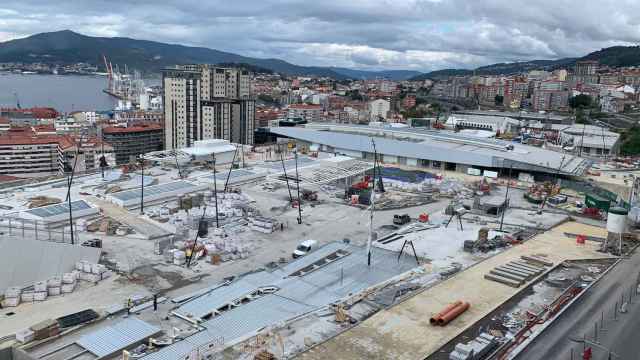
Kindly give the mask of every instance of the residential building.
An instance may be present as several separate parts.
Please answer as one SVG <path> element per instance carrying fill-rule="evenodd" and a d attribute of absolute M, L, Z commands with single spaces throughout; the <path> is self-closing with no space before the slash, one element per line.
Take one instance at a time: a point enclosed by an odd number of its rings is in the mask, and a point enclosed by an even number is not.
<path fill-rule="evenodd" d="M 370 121 L 375 121 L 386 120 L 388 116 L 390 109 L 390 101 L 382 99 L 377 99 L 372 101 L 368 103 L 369 111 Z"/>
<path fill-rule="evenodd" d="M 28 128 L 13 128 L 0 136 L 0 175 L 8 175 L 18 177 L 32 177 L 49 176 L 58 174 L 62 158 L 61 153 L 58 152 L 59 147 L 63 148 L 71 145 L 68 143 L 61 144 L 62 137 L 56 135 L 50 136 L 37 136 Z"/>
<path fill-rule="evenodd" d="M 95 138 L 80 139 L 65 135 L 37 134 L 32 127 L 15 127 L 0 136 L 0 175 L 8 175 L 23 178 L 49 176 L 63 174 L 66 168 L 75 166 L 75 172 L 81 173 L 98 169 L 100 165 L 100 159 L 103 154 L 109 165 L 114 165 L 113 149 L 110 144 L 104 143 Z"/>
<path fill-rule="evenodd" d="M 225 139 L 234 143 L 253 144 L 255 118 L 255 100 L 251 95 L 251 76 L 248 71 L 240 68 L 225 68 L 212 65 L 184 65 L 163 70 L 163 82 L 165 145 L 167 149 L 178 149 L 192 146 L 197 140 L 216 139 Z"/>
<path fill-rule="evenodd" d="M 322 105 L 306 104 L 290 104 L 287 109 L 287 118 L 290 119 L 300 118 L 308 122 L 316 122 L 321 121 L 323 113 Z"/>
<path fill-rule="evenodd" d="M 0 133 L 2 133 L 8 131 L 11 127 L 11 122 L 9 119 L 9 118 L 4 117 L 0 117 Z"/>
<path fill-rule="evenodd" d="M 590 76 L 595 75 L 598 68 L 598 61 L 592 60 L 584 60 L 582 61 L 578 61 L 576 62 L 574 71 L 576 75 L 581 76 Z"/>
<path fill-rule="evenodd" d="M 410 109 L 416 106 L 416 95 L 414 94 L 409 94 L 407 95 L 406 95 L 402 102 L 402 107 L 405 109 Z"/>
<path fill-rule="evenodd" d="M 115 153 L 115 159 L 116 165 L 131 163 L 140 155 L 150 152 L 163 150 L 163 128 L 160 124 L 154 123 L 142 123 L 128 127 L 107 127 L 102 130 L 102 137 L 104 141 L 112 145 Z"/>
<path fill-rule="evenodd" d="M 35 108 L 0 108 L 0 115 L 9 119 L 13 125 L 19 126 L 36 125 L 45 122 L 51 122 L 60 115 L 54 108 L 33 107 Z"/>
<path fill-rule="evenodd" d="M 76 111 L 78 112 L 73 112 L 69 115 L 74 118 L 77 122 L 82 122 L 90 124 L 95 124 L 98 119 L 100 118 L 98 114 L 94 111 Z"/>
<path fill-rule="evenodd" d="M 115 121 L 120 124 L 126 124 L 127 126 L 138 123 L 142 122 L 147 123 L 155 123 L 160 124 L 164 126 L 164 112 L 155 110 L 133 110 L 129 111 L 119 111 L 115 113 L 114 118 Z"/>

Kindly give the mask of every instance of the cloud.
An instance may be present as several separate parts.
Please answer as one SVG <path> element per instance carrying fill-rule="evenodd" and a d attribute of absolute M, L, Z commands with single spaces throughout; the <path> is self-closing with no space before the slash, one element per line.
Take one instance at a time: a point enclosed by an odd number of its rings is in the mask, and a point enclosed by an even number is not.
<path fill-rule="evenodd" d="M 578 4 L 573 0 L 351 0 L 278 0 L 209 1 L 195 0 L 114 0 L 107 2 L 100 0 L 71 0 L 60 2 L 45 0 L 22 0 L 0 4 L 0 40 L 22 37 L 38 32 L 69 29 L 95 36 L 121 36 L 209 47 L 248 56 L 278 58 L 304 65 L 343 66 L 366 69 L 415 69 L 424 71 L 454 67 L 470 68 L 496 62 L 581 56 L 589 52 L 612 45 L 631 45 L 640 41 L 640 2 L 633 0 L 610 0 L 586 1 Z"/>

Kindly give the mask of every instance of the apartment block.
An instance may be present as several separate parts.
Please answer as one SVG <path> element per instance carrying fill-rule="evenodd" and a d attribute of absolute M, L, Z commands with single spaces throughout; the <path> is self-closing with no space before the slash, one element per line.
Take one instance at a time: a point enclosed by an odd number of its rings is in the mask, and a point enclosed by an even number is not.
<path fill-rule="evenodd" d="M 165 107 L 164 112 L 165 145 L 166 149 L 176 149 L 192 146 L 197 140 L 216 139 L 228 140 L 234 143 L 252 144 L 253 140 L 255 121 L 255 101 L 251 94 L 251 74 L 246 70 L 238 68 L 224 68 L 211 65 L 185 65 L 163 70 L 163 94 Z"/>

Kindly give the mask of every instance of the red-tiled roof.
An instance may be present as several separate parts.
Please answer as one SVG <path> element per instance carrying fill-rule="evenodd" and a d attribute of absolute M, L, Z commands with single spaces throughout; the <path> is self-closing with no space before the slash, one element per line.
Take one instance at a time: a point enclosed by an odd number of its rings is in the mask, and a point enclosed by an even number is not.
<path fill-rule="evenodd" d="M 0 108 L 0 112 L 31 114 L 35 118 L 55 118 L 59 116 L 59 113 L 55 109 L 47 107 L 35 107 L 31 108 L 20 109 L 14 108 Z"/>
<path fill-rule="evenodd" d="M 36 134 L 32 128 L 28 127 L 12 127 L 5 133 L 0 136 L 0 145 L 25 145 L 48 144 L 58 144 L 62 149 L 66 149 L 75 145 L 74 139 L 66 135 L 42 134 Z"/>
<path fill-rule="evenodd" d="M 129 133 L 138 132 L 153 131 L 162 130 L 162 126 L 160 124 L 152 123 L 147 123 L 143 124 L 138 124 L 133 126 L 125 127 L 105 127 L 102 132 L 112 134 L 115 133 Z"/>
<path fill-rule="evenodd" d="M 311 104 L 293 104 L 289 105 L 290 110 L 291 109 L 297 109 L 306 110 L 304 109 L 313 110 L 319 110 L 322 108 L 321 105 Z"/>
<path fill-rule="evenodd" d="M 0 182 L 7 182 L 11 181 L 20 180 L 20 178 L 8 175 L 4 175 L 0 174 Z"/>

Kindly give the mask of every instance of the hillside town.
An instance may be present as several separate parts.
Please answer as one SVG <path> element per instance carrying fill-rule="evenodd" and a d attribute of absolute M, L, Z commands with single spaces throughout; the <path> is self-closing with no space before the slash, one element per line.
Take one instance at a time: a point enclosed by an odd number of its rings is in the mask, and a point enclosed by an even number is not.
<path fill-rule="evenodd" d="M 11 92 L 11 104 L 0 109 L 0 360 L 397 359 L 461 360 L 546 359 L 633 359 L 637 351 L 640 279 L 640 67 L 607 65 L 589 57 L 515 72 L 440 71 L 402 76 L 376 76 L 364 79 L 274 71 L 242 63 L 178 63 L 163 67 L 159 73 L 118 63 L 105 51 L 96 63 L 0 62 L 0 86 L 4 77 L 89 76 L 105 83 L 97 92 L 114 103 L 109 110 L 84 105 L 68 112 L 49 103 L 25 106 L 24 93 Z"/>

